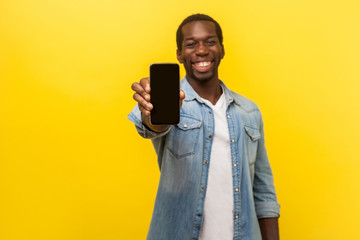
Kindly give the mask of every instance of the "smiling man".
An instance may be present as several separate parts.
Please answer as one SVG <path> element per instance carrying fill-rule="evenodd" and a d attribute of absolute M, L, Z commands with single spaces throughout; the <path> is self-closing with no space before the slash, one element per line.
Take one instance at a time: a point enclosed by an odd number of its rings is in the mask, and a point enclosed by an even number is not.
<path fill-rule="evenodd" d="M 181 23 L 177 31 L 177 60 L 185 66 L 186 75 L 181 82 L 180 98 L 182 105 L 180 113 L 180 124 L 173 126 L 152 126 L 149 120 L 151 108 L 149 78 L 142 78 L 139 83 L 133 83 L 132 88 L 135 92 L 133 97 L 138 103 L 128 117 L 135 125 L 140 135 L 151 139 L 157 154 L 161 175 L 151 223 L 147 239 L 152 240 L 185 240 L 189 239 L 214 240 L 229 240 L 279 239 L 278 224 L 279 208 L 273 183 L 273 176 L 264 144 L 264 133 L 262 117 L 258 107 L 250 100 L 228 89 L 218 77 L 218 67 L 225 54 L 223 43 L 222 31 L 218 23 L 207 15 L 197 14 L 188 17 Z"/>

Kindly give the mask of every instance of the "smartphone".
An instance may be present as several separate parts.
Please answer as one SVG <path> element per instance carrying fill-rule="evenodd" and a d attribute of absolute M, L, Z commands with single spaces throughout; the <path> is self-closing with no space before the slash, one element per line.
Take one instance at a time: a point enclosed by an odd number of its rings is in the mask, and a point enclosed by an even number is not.
<path fill-rule="evenodd" d="M 150 101 L 154 107 L 151 111 L 150 120 L 151 124 L 156 125 L 174 125 L 179 123 L 180 117 L 180 97 L 179 93 L 180 89 L 179 65 L 176 63 L 154 63 L 150 65 L 150 86 L 151 90 L 150 95 Z"/>

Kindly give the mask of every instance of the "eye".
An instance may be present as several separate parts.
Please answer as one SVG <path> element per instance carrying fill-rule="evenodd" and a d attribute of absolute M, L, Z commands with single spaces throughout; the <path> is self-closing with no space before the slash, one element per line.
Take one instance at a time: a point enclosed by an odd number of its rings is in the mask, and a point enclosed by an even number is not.
<path fill-rule="evenodd" d="M 195 43 L 193 42 L 189 42 L 185 44 L 185 47 L 190 48 L 194 48 L 195 47 Z"/>
<path fill-rule="evenodd" d="M 209 40 L 211 41 L 208 41 L 208 45 L 211 46 L 215 45 L 216 43 L 217 42 L 213 40 Z"/>

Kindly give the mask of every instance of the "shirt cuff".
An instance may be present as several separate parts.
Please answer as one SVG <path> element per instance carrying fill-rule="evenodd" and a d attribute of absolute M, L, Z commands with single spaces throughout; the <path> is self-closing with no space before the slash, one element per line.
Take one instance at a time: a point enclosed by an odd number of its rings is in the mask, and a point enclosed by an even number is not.
<path fill-rule="evenodd" d="M 151 130 L 144 125 L 141 120 L 141 113 L 138 107 L 138 105 L 137 104 L 127 117 L 130 121 L 134 123 L 137 130 L 139 134 L 143 137 L 148 139 L 152 139 L 166 135 L 170 130 L 171 128 L 170 126 L 166 131 L 162 132 L 155 132 Z"/>
<path fill-rule="evenodd" d="M 280 215 L 280 205 L 276 202 L 256 202 L 255 204 L 255 208 L 257 216 L 258 219 L 263 218 L 270 218 L 279 217 Z"/>

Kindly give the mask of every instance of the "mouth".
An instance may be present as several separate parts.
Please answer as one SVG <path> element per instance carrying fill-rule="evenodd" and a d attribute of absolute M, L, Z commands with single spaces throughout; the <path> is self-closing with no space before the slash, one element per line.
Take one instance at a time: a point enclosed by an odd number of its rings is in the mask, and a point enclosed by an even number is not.
<path fill-rule="evenodd" d="M 201 72 L 205 72 L 209 71 L 213 64 L 213 61 L 198 61 L 200 62 L 196 62 L 192 63 L 193 69 L 194 67 L 196 71 Z"/>

